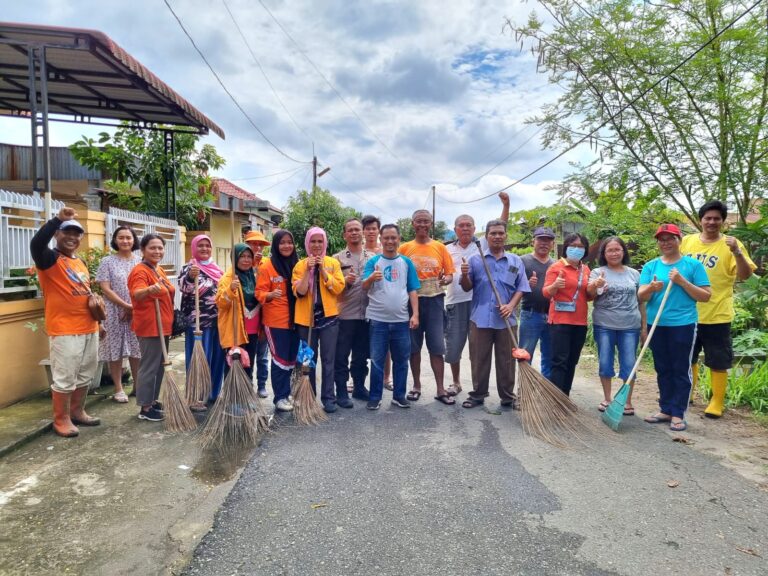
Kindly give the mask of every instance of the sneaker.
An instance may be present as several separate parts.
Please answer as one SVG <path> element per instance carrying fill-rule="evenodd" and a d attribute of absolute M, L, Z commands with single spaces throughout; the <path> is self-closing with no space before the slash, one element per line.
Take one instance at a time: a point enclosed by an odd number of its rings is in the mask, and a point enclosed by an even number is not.
<path fill-rule="evenodd" d="M 323 408 L 326 413 L 333 413 L 337 410 L 337 406 L 336 402 L 330 401 L 328 401 L 323 403 Z"/>
<path fill-rule="evenodd" d="M 391 404 L 398 407 L 403 408 L 410 408 L 411 406 L 410 402 L 405 398 L 395 398 L 393 397 Z"/>
<path fill-rule="evenodd" d="M 266 387 L 259 387 L 258 390 L 258 396 L 261 398 L 267 398 L 268 396 L 269 395 L 267 390 Z"/>
<path fill-rule="evenodd" d="M 276 406 L 276 410 L 283 412 L 288 412 L 293 411 L 294 408 L 292 403 L 287 399 L 284 398 L 277 401 Z"/>
<path fill-rule="evenodd" d="M 153 406 L 149 410 L 145 411 L 142 410 L 138 415 L 138 419 L 156 422 L 164 420 L 165 416 L 162 412 L 158 410 Z"/>
<path fill-rule="evenodd" d="M 339 407 L 347 409 L 350 409 L 354 407 L 354 403 L 348 398 L 337 398 L 337 402 L 336 403 Z"/>
<path fill-rule="evenodd" d="M 164 407 L 162 403 L 158 401 L 154 401 L 152 405 L 152 408 L 159 412 L 164 412 Z"/>
<path fill-rule="evenodd" d="M 368 410 L 377 410 L 379 409 L 381 405 L 381 401 L 379 401 L 369 400 L 366 406 Z"/>
<path fill-rule="evenodd" d="M 359 388 L 354 388 L 352 394 L 352 398 L 364 401 L 368 401 L 370 399 L 368 391 L 363 387 L 357 387 Z"/>

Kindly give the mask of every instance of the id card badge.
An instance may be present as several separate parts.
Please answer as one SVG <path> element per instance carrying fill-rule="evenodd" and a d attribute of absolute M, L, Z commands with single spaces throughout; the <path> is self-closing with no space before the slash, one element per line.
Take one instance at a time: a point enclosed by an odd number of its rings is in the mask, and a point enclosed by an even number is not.
<path fill-rule="evenodd" d="M 564 312 L 576 312 L 576 302 L 572 301 L 555 301 L 555 311 Z"/>

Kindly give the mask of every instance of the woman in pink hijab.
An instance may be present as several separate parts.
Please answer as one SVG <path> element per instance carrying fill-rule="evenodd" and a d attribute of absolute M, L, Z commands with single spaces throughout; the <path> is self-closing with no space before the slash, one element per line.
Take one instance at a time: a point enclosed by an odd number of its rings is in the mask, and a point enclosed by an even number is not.
<path fill-rule="evenodd" d="M 293 291 L 296 296 L 295 315 L 294 320 L 300 340 L 308 341 L 309 325 L 313 326 L 310 345 L 315 352 L 316 361 L 319 347 L 322 367 L 321 400 L 325 411 L 329 413 L 335 412 L 337 408 L 334 379 L 335 354 L 338 331 L 338 297 L 344 290 L 345 282 L 339 261 L 326 255 L 328 242 L 325 231 L 318 227 L 311 227 L 305 237 L 305 248 L 308 256 L 297 263 L 293 270 L 292 281 Z M 316 395 L 315 369 L 310 370 L 310 380 Z M 348 400 L 341 407 L 350 408 L 354 405 Z"/>
<path fill-rule="evenodd" d="M 220 345 L 217 320 L 218 312 L 215 300 L 219 281 L 223 275 L 223 271 L 212 258 L 212 240 L 206 235 L 198 235 L 191 242 L 191 259 L 182 269 L 179 276 L 179 284 L 181 295 L 181 311 L 188 324 L 185 340 L 186 366 L 188 371 L 194 344 L 195 318 L 195 278 L 198 278 L 200 317 L 200 326 L 202 333 L 202 343 L 211 372 L 212 386 L 211 396 L 208 401 L 212 403 L 219 395 L 223 378 L 225 355 Z M 191 406 L 193 411 L 202 411 L 206 409 L 204 404 Z"/>

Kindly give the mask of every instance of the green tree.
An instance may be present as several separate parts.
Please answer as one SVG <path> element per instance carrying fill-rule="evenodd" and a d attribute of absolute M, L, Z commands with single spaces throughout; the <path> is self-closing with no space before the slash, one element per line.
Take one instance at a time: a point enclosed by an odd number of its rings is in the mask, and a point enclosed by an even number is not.
<path fill-rule="evenodd" d="M 705 44 L 747 8 L 740 0 L 680 0 L 650 3 L 631 0 L 541 0 L 552 26 L 546 25 L 533 13 L 525 25 L 508 24 L 522 47 L 527 41 L 538 55 L 538 68 L 563 89 L 562 96 L 530 121 L 542 127 L 545 147 L 569 146 L 594 130 L 589 140 L 599 158 L 581 168 L 581 177 L 589 180 L 595 188 L 609 189 L 609 180 L 628 176 L 627 191 L 657 190 L 692 221 L 697 223 L 696 210 L 705 199 L 717 198 L 734 203 L 742 221 L 768 184 L 766 111 L 768 107 L 768 15 L 764 9 L 752 11 L 698 52 Z M 694 57 L 676 70 L 681 61 L 695 53 Z"/>
<path fill-rule="evenodd" d="M 285 218 L 282 226 L 293 234 L 299 254 L 304 255 L 304 241 L 306 233 L 312 226 L 318 226 L 324 229 L 328 238 L 328 255 L 333 254 L 342 249 L 346 244 L 343 238 L 343 230 L 344 222 L 350 218 L 359 218 L 363 215 L 355 209 L 345 206 L 328 190 L 317 187 L 313 193 L 303 190 L 297 191 L 296 195 L 289 198 L 287 204 L 284 208 Z"/>
<path fill-rule="evenodd" d="M 168 159 L 165 154 L 164 134 L 159 131 L 145 131 L 123 124 L 116 131 L 114 136 L 102 131 L 97 140 L 85 137 L 68 147 L 75 158 L 86 167 L 100 170 L 111 177 L 110 189 L 113 193 L 113 200 L 125 203 L 125 207 L 149 213 L 166 215 L 165 186 L 167 170 L 172 167 L 175 173 L 176 189 L 176 215 L 178 222 L 190 229 L 197 229 L 209 213 L 212 199 L 210 171 L 220 169 L 226 162 L 217 152 L 214 146 L 206 144 L 197 149 L 199 135 L 190 133 L 174 133 L 174 154 Z M 126 191 L 132 186 L 138 186 L 142 193 L 141 201 L 137 204 Z"/>

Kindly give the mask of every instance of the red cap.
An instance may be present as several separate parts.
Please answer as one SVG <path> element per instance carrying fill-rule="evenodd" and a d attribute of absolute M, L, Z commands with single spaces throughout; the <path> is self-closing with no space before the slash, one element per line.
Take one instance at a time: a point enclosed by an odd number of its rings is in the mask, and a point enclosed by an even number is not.
<path fill-rule="evenodd" d="M 682 238 L 682 234 L 680 229 L 677 225 L 671 224 L 661 224 L 658 228 L 654 236 L 654 237 L 658 238 L 659 235 L 665 233 L 674 235 Z"/>

